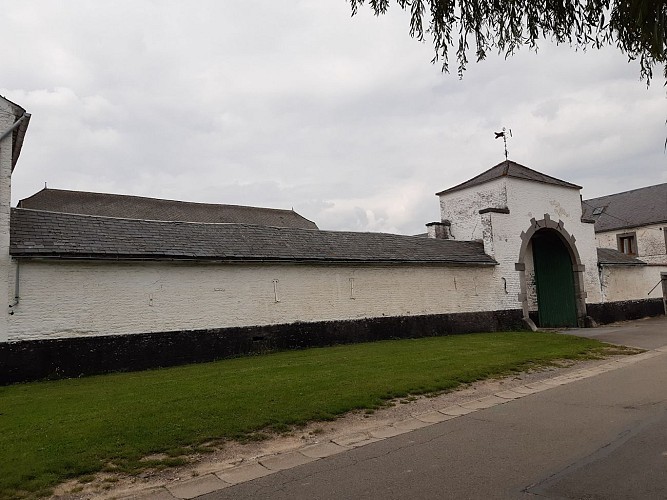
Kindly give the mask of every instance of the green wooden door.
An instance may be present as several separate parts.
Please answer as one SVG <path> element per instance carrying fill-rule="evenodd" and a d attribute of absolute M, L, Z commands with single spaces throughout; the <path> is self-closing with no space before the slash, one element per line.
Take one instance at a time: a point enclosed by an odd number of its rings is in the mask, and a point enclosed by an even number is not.
<path fill-rule="evenodd" d="M 541 327 L 554 327 L 577 326 L 577 320 L 574 285 L 574 281 L 571 258 L 564 244 L 556 234 L 550 231 L 538 231 L 532 239 L 533 256 L 538 304 L 538 318 Z"/>

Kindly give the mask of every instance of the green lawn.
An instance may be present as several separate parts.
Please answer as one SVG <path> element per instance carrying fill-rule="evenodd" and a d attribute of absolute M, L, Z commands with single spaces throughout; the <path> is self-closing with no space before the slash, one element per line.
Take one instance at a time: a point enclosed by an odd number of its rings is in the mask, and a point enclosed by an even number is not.
<path fill-rule="evenodd" d="M 50 487 L 68 478 L 104 470 L 135 471 L 150 464 L 138 460 L 149 454 L 164 452 L 176 457 L 187 447 L 222 438 L 252 438 L 253 434 L 267 428 L 278 430 L 312 420 L 329 419 L 353 409 L 376 408 L 390 398 L 451 389 L 463 383 L 547 363 L 556 359 L 584 357 L 599 354 L 605 347 L 596 341 L 556 334 L 512 332 L 390 341 L 294 351 L 158 370 L 0 387 L 0 498 L 17 498 L 48 493 Z M 161 465 L 177 462 L 179 458 L 172 458 Z"/>

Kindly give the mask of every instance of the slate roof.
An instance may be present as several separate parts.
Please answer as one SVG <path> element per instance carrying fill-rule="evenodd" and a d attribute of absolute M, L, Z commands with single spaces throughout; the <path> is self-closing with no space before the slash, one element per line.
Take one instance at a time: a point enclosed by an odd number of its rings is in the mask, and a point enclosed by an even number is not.
<path fill-rule="evenodd" d="M 667 222 L 667 183 L 655 185 L 582 201 L 583 217 L 596 220 L 595 227 L 595 233 L 662 223 Z M 600 215 L 593 215 L 594 208 L 605 208 Z"/>
<path fill-rule="evenodd" d="M 197 203 L 124 195 L 75 191 L 46 188 L 27 198 L 19 201 L 18 207 L 39 210 L 64 213 L 147 220 L 200 222 L 209 223 L 240 223 L 266 226 L 317 229 L 316 224 L 291 210 L 232 205 Z"/>
<path fill-rule="evenodd" d="M 646 263 L 634 257 L 632 257 L 614 249 L 604 248 L 597 248 L 598 264 L 611 265 L 641 266 L 646 266 Z"/>
<path fill-rule="evenodd" d="M 510 160 L 506 160 L 488 170 L 469 180 L 455 186 L 436 193 L 438 196 L 442 194 L 448 193 L 475 186 L 503 177 L 509 177 L 554 185 L 576 189 L 581 189 L 581 186 L 576 185 L 547 175 L 536 171 Z"/>
<path fill-rule="evenodd" d="M 267 227 L 243 224 L 213 224 L 182 222 L 166 222 L 111 218 L 48 212 L 23 209 L 11 209 L 10 254 L 16 257 L 44 258 L 209 260 L 222 261 L 285 261 L 395 263 L 432 263 L 456 265 L 496 265 L 495 261 L 485 254 L 481 243 L 449 240 L 442 240 L 378 233 L 339 232 L 303 229 Z"/>

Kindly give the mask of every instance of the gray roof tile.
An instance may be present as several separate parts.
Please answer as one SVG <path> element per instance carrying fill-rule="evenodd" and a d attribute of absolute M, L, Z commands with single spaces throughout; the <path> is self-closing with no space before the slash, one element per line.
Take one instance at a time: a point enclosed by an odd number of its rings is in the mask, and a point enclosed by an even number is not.
<path fill-rule="evenodd" d="M 481 243 L 449 240 L 440 240 L 391 234 L 326 231 L 307 229 L 267 227 L 244 224 L 220 224 L 134 220 L 58 213 L 24 209 L 11 209 L 10 253 L 16 257 L 26 257 L 158 259 L 239 260 L 300 261 L 323 262 L 433 263 L 457 265 L 496 265 L 495 261 L 485 254 Z"/>
<path fill-rule="evenodd" d="M 582 201 L 583 217 L 596 220 L 595 227 L 595 232 L 602 232 L 667 222 L 667 183 L 656 185 L 591 199 Z M 595 208 L 603 209 L 601 215 L 592 215 Z"/>
<path fill-rule="evenodd" d="M 647 265 L 646 263 L 634 257 L 632 257 L 614 249 L 602 248 L 597 248 L 598 262 L 600 264 L 612 265 L 641 266 Z"/>
<path fill-rule="evenodd" d="M 483 184 L 490 181 L 503 177 L 510 177 L 537 182 L 549 184 L 576 189 L 581 189 L 580 186 L 558 179 L 536 171 L 510 160 L 506 160 L 473 178 L 467 181 L 455 186 L 436 193 L 436 195 L 440 195 Z"/>
<path fill-rule="evenodd" d="M 316 224 L 291 210 L 233 205 L 186 202 L 115 194 L 74 191 L 46 188 L 31 196 L 18 202 L 18 208 L 24 208 L 64 213 L 92 215 L 109 217 L 147 220 L 201 222 L 208 223 L 238 223 L 268 226 L 310 229 L 317 229 Z"/>

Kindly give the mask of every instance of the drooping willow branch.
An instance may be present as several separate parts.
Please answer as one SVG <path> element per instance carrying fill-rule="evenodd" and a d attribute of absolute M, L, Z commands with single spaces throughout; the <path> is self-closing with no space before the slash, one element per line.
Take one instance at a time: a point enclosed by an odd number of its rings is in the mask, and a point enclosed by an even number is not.
<path fill-rule="evenodd" d="M 667 3 L 663 1 L 629 0 L 589 0 L 583 1 L 561 0 L 394 0 L 399 7 L 410 12 L 410 36 L 423 41 L 426 33 L 432 37 L 435 51 L 433 62 L 441 62 L 443 71 L 448 71 L 450 51 L 455 51 L 458 75 L 462 76 L 468 63 L 468 55 L 473 49 L 477 61 L 483 60 L 489 51 L 496 50 L 508 57 L 523 45 L 536 50 L 539 41 L 544 39 L 569 44 L 577 49 L 598 48 L 605 46 L 615 46 L 631 60 L 638 60 L 640 65 L 640 77 L 650 83 L 655 65 L 662 65 L 667 80 L 667 56 L 665 48 L 665 39 L 667 32 Z M 376 15 L 385 14 L 390 6 L 390 0 L 350 0 L 353 15 L 366 3 Z"/>

